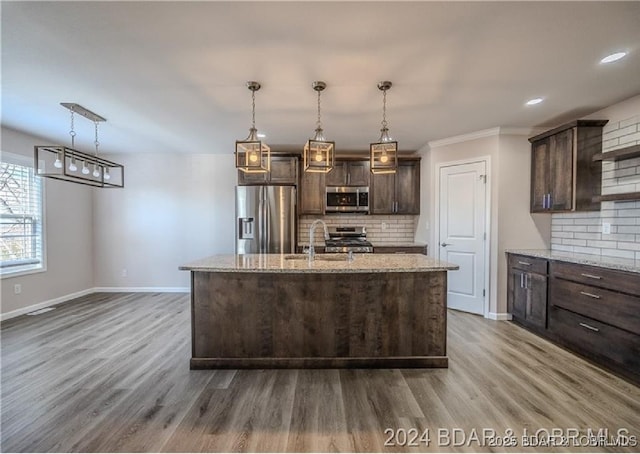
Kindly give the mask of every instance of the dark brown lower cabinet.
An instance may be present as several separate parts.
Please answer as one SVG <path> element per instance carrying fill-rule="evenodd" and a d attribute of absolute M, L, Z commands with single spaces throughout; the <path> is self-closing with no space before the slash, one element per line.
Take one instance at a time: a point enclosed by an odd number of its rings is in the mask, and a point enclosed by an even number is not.
<path fill-rule="evenodd" d="M 622 376 L 635 383 L 640 385 L 640 274 L 599 267 L 511 254 L 507 254 L 509 268 L 508 297 L 509 309 L 515 321 L 548 339 Z M 543 276 L 539 273 L 544 267 L 541 261 L 548 263 L 548 276 Z M 544 308 L 536 303 L 544 300 Z"/>
<path fill-rule="evenodd" d="M 509 254 L 508 306 L 514 320 L 536 330 L 544 330 L 547 325 L 547 260 Z"/>

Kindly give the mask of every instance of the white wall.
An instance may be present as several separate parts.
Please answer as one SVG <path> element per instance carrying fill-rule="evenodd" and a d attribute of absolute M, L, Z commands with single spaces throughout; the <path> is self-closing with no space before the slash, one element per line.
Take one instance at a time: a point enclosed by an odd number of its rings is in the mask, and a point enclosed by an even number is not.
<path fill-rule="evenodd" d="M 529 134 L 514 135 L 497 129 L 491 133 L 470 134 L 468 139 L 464 137 L 439 141 L 418 151 L 423 157 L 421 200 L 421 214 L 416 231 L 416 241 L 427 241 L 431 255 L 437 256 L 438 251 L 435 224 L 438 218 L 435 209 L 438 192 L 436 185 L 436 166 L 442 163 L 477 159 L 486 156 L 490 157 L 490 176 L 488 182 L 490 186 L 491 224 L 489 270 L 489 314 L 493 317 L 501 317 L 507 312 L 506 297 L 506 259 L 503 251 L 508 248 L 549 248 L 550 217 L 532 217 L 529 212 L 530 172 L 530 145 L 527 139 Z"/>
<path fill-rule="evenodd" d="M 181 153 L 170 154 L 139 153 L 111 155 L 110 158 L 125 165 L 125 189 L 96 190 L 94 215 L 95 249 L 94 263 L 96 287 L 153 288 L 172 289 L 189 287 L 189 272 L 177 270 L 181 264 L 213 254 L 234 252 L 234 225 L 236 172 L 232 153 L 220 155 Z"/>
<path fill-rule="evenodd" d="M 46 271 L 15 277 L 2 277 L 1 302 L 1 312 L 3 316 L 31 306 L 88 290 L 93 287 L 93 275 L 92 196 L 93 188 L 86 186 L 44 178 L 45 198 L 44 212 L 45 218 Z M 48 140 L 28 135 L 2 126 L 1 151 L 33 157 L 33 145 L 50 143 Z M 18 295 L 14 295 L 14 284 L 21 284 L 22 292 Z"/>

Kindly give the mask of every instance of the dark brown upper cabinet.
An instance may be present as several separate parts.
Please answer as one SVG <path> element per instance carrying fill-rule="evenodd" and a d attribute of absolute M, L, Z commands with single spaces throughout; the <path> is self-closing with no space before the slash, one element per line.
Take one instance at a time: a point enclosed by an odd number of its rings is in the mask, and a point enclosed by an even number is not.
<path fill-rule="evenodd" d="M 262 185 L 266 184 L 283 185 L 296 185 L 298 182 L 298 157 L 285 155 L 271 155 L 271 170 L 267 173 L 246 173 L 238 170 L 238 185 Z"/>
<path fill-rule="evenodd" d="M 335 166 L 326 176 L 326 186 L 369 186 L 370 182 L 370 165 L 369 160 L 362 160 L 336 159 Z"/>
<path fill-rule="evenodd" d="M 398 168 L 396 174 L 375 174 L 371 176 L 371 191 L 370 210 L 371 214 L 420 214 L 420 158 L 399 158 L 398 163 Z"/>
<path fill-rule="evenodd" d="M 322 215 L 325 211 L 325 186 L 326 174 L 315 172 L 304 172 L 302 163 L 300 163 L 300 183 L 298 187 L 298 214 L 309 214 Z"/>
<path fill-rule="evenodd" d="M 593 157 L 602 151 L 602 128 L 609 120 L 577 120 L 528 139 L 532 143 L 531 186 L 531 212 L 550 212 L 595 211 L 600 210 L 600 204 L 596 197 L 600 195 L 602 166 L 600 162 L 594 162 Z"/>

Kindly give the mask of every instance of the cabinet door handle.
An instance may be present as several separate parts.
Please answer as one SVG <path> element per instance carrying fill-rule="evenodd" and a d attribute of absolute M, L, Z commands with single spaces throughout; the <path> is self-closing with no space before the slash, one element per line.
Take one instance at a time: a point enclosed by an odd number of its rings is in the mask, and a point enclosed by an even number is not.
<path fill-rule="evenodd" d="M 579 323 L 579 327 L 580 326 L 595 332 L 599 332 L 600 330 L 597 328 L 589 325 L 585 323 Z"/>
<path fill-rule="evenodd" d="M 547 208 L 550 209 L 552 209 L 552 196 L 550 192 L 548 195 L 548 204 Z"/>
<path fill-rule="evenodd" d="M 524 279 L 524 275 L 522 272 L 520 275 L 520 287 L 523 288 L 524 288 L 523 277 Z"/>
<path fill-rule="evenodd" d="M 600 276 L 590 274 L 586 273 L 581 273 L 581 276 L 593 279 L 596 279 L 599 280 L 603 278 Z"/>
<path fill-rule="evenodd" d="M 542 208 L 545 209 L 547 208 L 546 203 L 546 194 L 543 195 Z"/>
<path fill-rule="evenodd" d="M 521 265 L 527 266 L 531 266 L 531 263 L 527 262 L 519 261 L 517 262 Z"/>
<path fill-rule="evenodd" d="M 594 294 L 582 291 L 581 290 L 580 294 L 590 297 L 590 298 L 599 299 L 601 298 L 601 296 Z"/>

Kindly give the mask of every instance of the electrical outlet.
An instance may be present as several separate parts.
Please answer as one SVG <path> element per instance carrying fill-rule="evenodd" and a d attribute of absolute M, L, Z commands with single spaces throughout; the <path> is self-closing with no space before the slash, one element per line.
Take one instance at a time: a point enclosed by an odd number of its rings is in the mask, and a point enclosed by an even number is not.
<path fill-rule="evenodd" d="M 611 234 L 611 224 L 612 223 L 604 222 L 602 224 L 602 234 L 607 235 Z"/>
<path fill-rule="evenodd" d="M 122 277 L 125 278 L 126 278 L 128 273 L 127 274 L 127 269 L 125 268 L 123 268 L 121 274 Z"/>
<path fill-rule="evenodd" d="M 14 284 L 14 294 L 21 294 L 22 289 L 21 284 Z"/>
<path fill-rule="evenodd" d="M 382 230 L 386 230 L 388 228 L 388 224 L 386 222 L 382 222 L 381 225 Z"/>

